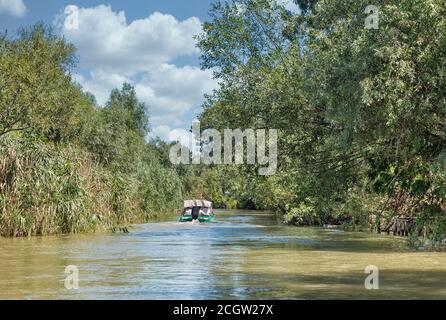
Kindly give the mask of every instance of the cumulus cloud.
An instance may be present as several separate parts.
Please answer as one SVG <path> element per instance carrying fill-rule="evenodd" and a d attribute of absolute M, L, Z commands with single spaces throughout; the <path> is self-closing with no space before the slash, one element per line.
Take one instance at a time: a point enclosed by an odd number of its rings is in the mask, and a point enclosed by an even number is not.
<path fill-rule="evenodd" d="M 5 13 L 13 16 L 20 17 L 24 16 L 27 10 L 26 6 L 23 1 L 24 0 L 0 0 L 0 14 Z"/>
<path fill-rule="evenodd" d="M 68 40 L 77 46 L 82 73 L 74 76 L 75 80 L 87 91 L 95 95 L 99 104 L 104 106 L 112 89 L 121 87 L 124 82 L 132 84 L 135 88 L 138 98 L 146 103 L 149 107 L 154 136 L 158 135 L 167 140 L 173 128 L 186 128 L 191 125 L 184 120 L 191 118 L 191 114 L 201 106 L 204 94 L 211 92 L 218 87 L 212 76 L 212 71 L 201 69 L 195 66 L 177 66 L 172 62 L 177 58 L 184 56 L 197 56 L 199 52 L 195 45 L 194 35 L 202 32 L 201 23 L 198 18 L 192 17 L 181 22 L 171 15 L 156 12 L 143 19 L 127 22 L 125 12 L 114 12 L 110 6 L 102 5 L 90 8 L 67 7 L 63 14 L 56 17 L 55 23 Z"/>
<path fill-rule="evenodd" d="M 64 23 L 68 17 L 66 13 L 62 14 L 57 21 L 67 39 L 76 45 L 82 57 L 81 63 L 85 66 L 90 67 L 106 69 L 110 71 L 128 75 L 138 72 L 150 70 L 159 63 L 165 63 L 179 56 L 198 54 L 193 36 L 201 32 L 201 23 L 198 18 L 192 17 L 183 21 L 179 21 L 172 15 L 156 12 L 145 18 L 128 23 L 124 12 L 114 12 L 110 6 L 100 5 L 92 8 L 78 8 L 71 5 L 69 12 L 73 13 L 76 9 L 76 28 L 71 28 L 70 24 Z"/>
<path fill-rule="evenodd" d="M 170 64 L 162 64 L 143 76 L 139 83 L 135 86 L 137 94 L 149 105 L 158 106 L 152 113 L 154 117 L 174 114 L 181 115 L 190 111 L 201 104 L 206 93 L 211 93 L 213 89 L 216 89 L 216 84 L 212 79 L 212 72 L 208 70 L 204 71 L 197 67 L 188 66 L 180 67 Z"/>
<path fill-rule="evenodd" d="M 143 73 L 137 77 L 126 77 L 119 74 L 97 69 L 90 72 L 88 76 L 77 74 L 73 78 L 83 86 L 84 90 L 94 94 L 99 104 L 104 105 L 109 97 L 110 91 L 114 88 L 120 88 L 124 82 L 132 84 L 135 88 L 138 98 L 150 107 L 151 122 L 154 124 L 166 124 L 179 127 L 184 126 L 183 117 L 201 105 L 203 98 L 206 93 L 210 93 L 217 88 L 217 84 L 212 79 L 212 71 L 202 71 L 197 67 L 188 66 L 180 67 L 170 64 L 164 64 L 154 67 L 151 71 Z"/>
<path fill-rule="evenodd" d="M 119 74 L 115 73 L 106 72 L 100 69 L 94 69 L 86 76 L 79 74 L 75 74 L 73 78 L 77 82 L 82 85 L 83 89 L 87 92 L 94 94 L 98 103 L 103 106 L 107 101 L 110 95 L 111 91 L 115 88 L 121 88 L 124 82 L 131 83 L 130 79 Z"/>

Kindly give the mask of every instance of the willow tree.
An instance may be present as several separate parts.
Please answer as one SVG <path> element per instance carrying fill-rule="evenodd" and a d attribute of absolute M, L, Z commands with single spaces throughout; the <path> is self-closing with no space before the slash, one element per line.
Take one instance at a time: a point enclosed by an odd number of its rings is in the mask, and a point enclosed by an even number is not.
<path fill-rule="evenodd" d="M 336 219 L 366 222 L 371 214 L 376 219 L 375 227 L 396 215 L 418 216 L 420 224 L 432 229 L 441 225 L 445 210 L 444 195 L 445 131 L 445 17 L 446 3 L 438 0 L 375 1 L 372 7 L 368 1 L 339 0 L 299 1 L 301 11 L 292 13 L 271 0 L 241 0 L 214 4 L 211 10 L 211 21 L 204 24 L 204 34 L 199 37 L 199 47 L 203 50 L 202 67 L 213 68 L 222 88 L 208 100 L 201 117 L 205 126 L 267 127 L 280 129 L 280 171 L 275 180 L 280 193 L 277 205 L 298 215 L 317 215 L 317 224 Z"/>
<path fill-rule="evenodd" d="M 71 77 L 69 72 L 75 61 L 75 49 L 62 38 L 53 34 L 51 29 L 40 23 L 32 27 L 21 29 L 17 37 L 9 37 L 5 36 L 0 39 L 0 136 L 14 131 L 37 130 L 51 138 L 60 139 L 60 130 L 66 128 L 82 97 L 80 89 L 71 83 Z"/>

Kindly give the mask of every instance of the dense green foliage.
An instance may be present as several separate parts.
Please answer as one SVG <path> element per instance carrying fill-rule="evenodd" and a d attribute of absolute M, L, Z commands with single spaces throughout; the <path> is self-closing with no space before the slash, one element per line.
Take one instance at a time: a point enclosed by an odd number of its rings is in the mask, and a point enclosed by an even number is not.
<path fill-rule="evenodd" d="M 397 217 L 412 217 L 416 222 L 412 237 L 424 234 L 433 246 L 438 245 L 445 232 L 446 190 L 446 3 L 442 0 L 379 0 L 372 3 L 379 8 L 379 25 L 377 29 L 364 28 L 369 13 L 365 12 L 371 1 L 343 0 L 298 1 L 302 10 L 294 14 L 271 0 L 236 0 L 216 3 L 211 8 L 211 20 L 204 24 L 204 34 L 198 37 L 203 68 L 212 68 L 221 83 L 221 89 L 209 98 L 201 115 L 202 128 L 274 128 L 279 130 L 279 170 L 275 176 L 267 178 L 255 177 L 255 172 L 246 167 L 237 168 L 235 187 L 241 197 L 281 211 L 286 222 L 316 225 L 339 223 L 352 227 L 367 226 L 376 231 L 388 230 Z M 254 186 L 251 194 L 243 192 Z"/>
<path fill-rule="evenodd" d="M 0 235 L 11 236 L 20 236 L 103 230 L 116 230 L 132 223 L 145 221 L 153 215 L 176 211 L 182 197 L 182 187 L 180 179 L 173 168 L 164 162 L 163 153 L 154 143 L 147 143 L 145 139 L 149 129 L 147 107 L 136 98 L 135 90 L 126 83 L 122 89 L 114 89 L 106 106 L 100 109 L 91 95 L 84 93 L 71 79 L 70 71 L 74 64 L 74 47 L 52 33 L 46 26 L 39 25 L 23 30 L 14 38 L 0 37 Z"/>

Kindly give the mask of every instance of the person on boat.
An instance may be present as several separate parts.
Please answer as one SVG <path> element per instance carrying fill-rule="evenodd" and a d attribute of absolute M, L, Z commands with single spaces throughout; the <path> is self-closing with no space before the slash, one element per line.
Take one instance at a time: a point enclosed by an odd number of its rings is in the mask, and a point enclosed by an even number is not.
<path fill-rule="evenodd" d="M 201 214 L 199 215 L 210 216 L 209 208 L 201 208 L 200 213 Z"/>
<path fill-rule="evenodd" d="M 200 216 L 205 215 L 204 208 L 201 207 L 199 211 Z"/>

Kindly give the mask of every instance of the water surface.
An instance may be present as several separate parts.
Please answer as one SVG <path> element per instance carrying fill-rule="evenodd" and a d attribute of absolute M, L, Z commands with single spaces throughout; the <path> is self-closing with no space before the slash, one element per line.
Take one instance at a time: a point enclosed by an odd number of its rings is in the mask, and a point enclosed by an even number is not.
<path fill-rule="evenodd" d="M 392 237 L 314 228 L 300 228 L 283 226 L 270 213 L 247 211 L 220 211 L 214 223 L 207 224 L 191 223 L 180 223 L 173 220 L 134 226 L 129 234 L 103 234 L 73 235 L 24 239 L 0 239 L 0 299 L 333 299 L 395 298 L 400 299 L 446 299 L 446 253 L 414 252 L 407 248 L 405 239 Z M 69 265 L 77 265 L 80 275 L 80 290 L 67 290 L 64 285 L 65 269 Z M 364 270 L 369 264 L 379 267 L 379 290 L 365 290 L 364 283 L 366 276 Z"/>

